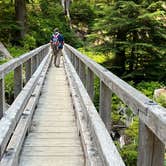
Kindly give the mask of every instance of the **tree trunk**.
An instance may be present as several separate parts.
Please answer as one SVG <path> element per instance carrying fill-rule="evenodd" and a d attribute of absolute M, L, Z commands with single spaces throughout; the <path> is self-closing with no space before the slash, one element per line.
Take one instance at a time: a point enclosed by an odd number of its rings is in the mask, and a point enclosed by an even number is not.
<path fill-rule="evenodd" d="M 117 67 L 118 67 L 117 74 L 121 76 L 125 71 L 125 65 L 126 59 L 125 52 L 125 48 L 121 48 L 122 46 L 122 45 L 118 43 L 116 44 L 115 45 L 115 49 L 117 50 L 116 53 L 115 60 L 114 62 Z M 117 41 L 125 41 L 126 39 L 125 32 L 123 32 L 119 31 L 117 34 Z"/>
<path fill-rule="evenodd" d="M 25 0 L 15 0 L 15 14 L 17 23 L 20 25 L 20 31 L 19 29 L 16 33 L 16 41 L 17 41 L 23 38 L 25 34 L 25 30 L 26 14 L 26 4 Z"/>
<path fill-rule="evenodd" d="M 65 15 L 67 16 L 70 26 L 71 28 L 71 22 L 70 13 L 69 9 L 71 0 L 61 0 L 61 3 L 63 7 Z"/>

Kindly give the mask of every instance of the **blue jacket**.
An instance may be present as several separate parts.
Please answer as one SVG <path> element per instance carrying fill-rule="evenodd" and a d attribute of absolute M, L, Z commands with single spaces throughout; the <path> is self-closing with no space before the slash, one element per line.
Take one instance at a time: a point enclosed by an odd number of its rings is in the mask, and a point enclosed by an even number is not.
<path fill-rule="evenodd" d="M 63 48 L 64 43 L 64 39 L 63 35 L 59 33 L 59 35 L 57 36 L 59 43 L 58 48 L 61 49 Z M 52 43 L 53 41 L 54 35 L 55 35 L 57 34 L 53 34 L 51 38 Z"/>

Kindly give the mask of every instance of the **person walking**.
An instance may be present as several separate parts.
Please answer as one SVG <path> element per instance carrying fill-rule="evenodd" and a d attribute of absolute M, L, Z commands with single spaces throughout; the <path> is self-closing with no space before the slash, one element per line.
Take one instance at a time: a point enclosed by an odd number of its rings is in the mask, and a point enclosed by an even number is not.
<path fill-rule="evenodd" d="M 62 55 L 62 51 L 64 43 L 64 39 L 63 35 L 59 32 L 58 28 L 55 28 L 54 31 L 53 35 L 52 35 L 50 40 L 51 46 L 53 50 L 53 60 L 54 64 L 56 67 L 60 67 L 60 58 Z"/>

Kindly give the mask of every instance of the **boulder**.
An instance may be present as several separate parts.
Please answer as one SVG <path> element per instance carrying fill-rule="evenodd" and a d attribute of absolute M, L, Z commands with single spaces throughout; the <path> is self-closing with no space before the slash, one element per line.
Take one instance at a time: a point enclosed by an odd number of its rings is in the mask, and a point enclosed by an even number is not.
<path fill-rule="evenodd" d="M 9 52 L 5 47 L 1 41 L 0 43 L 0 58 L 8 59 L 12 58 L 12 57 Z"/>

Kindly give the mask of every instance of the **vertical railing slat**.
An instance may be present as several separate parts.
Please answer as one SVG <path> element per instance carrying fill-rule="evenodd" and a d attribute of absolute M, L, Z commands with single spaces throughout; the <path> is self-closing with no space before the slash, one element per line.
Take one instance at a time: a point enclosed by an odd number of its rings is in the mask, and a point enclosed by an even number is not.
<path fill-rule="evenodd" d="M 4 78 L 0 79 L 0 120 L 3 116 L 5 104 L 5 90 L 4 83 L 4 79 L 2 79 Z"/>
<path fill-rule="evenodd" d="M 76 56 L 75 67 L 75 69 L 78 75 L 79 73 L 79 60 Z"/>
<path fill-rule="evenodd" d="M 26 77 L 26 82 L 28 82 L 31 77 L 32 73 L 32 63 L 31 58 L 25 63 Z"/>
<path fill-rule="evenodd" d="M 79 74 L 80 78 L 84 85 L 85 87 L 86 85 L 86 70 L 85 65 L 80 59 L 79 62 Z"/>
<path fill-rule="evenodd" d="M 93 102 L 94 94 L 94 74 L 88 67 L 87 70 L 86 81 L 86 85 L 87 91 Z"/>
<path fill-rule="evenodd" d="M 22 89 L 23 85 L 22 74 L 22 65 L 18 66 L 16 69 L 15 67 L 14 74 L 14 98 L 16 98 L 18 94 L 19 94 Z"/>
<path fill-rule="evenodd" d="M 105 125 L 108 130 L 108 132 L 111 128 L 111 113 L 112 97 L 112 93 L 110 89 L 103 83 L 104 82 L 100 80 L 100 94 L 99 109 L 99 113 Z"/>
<path fill-rule="evenodd" d="M 163 143 L 159 140 L 147 126 L 140 120 L 139 127 L 139 145 L 138 149 L 139 153 L 137 162 L 137 166 L 164 166 L 164 159 L 165 147 Z"/>

